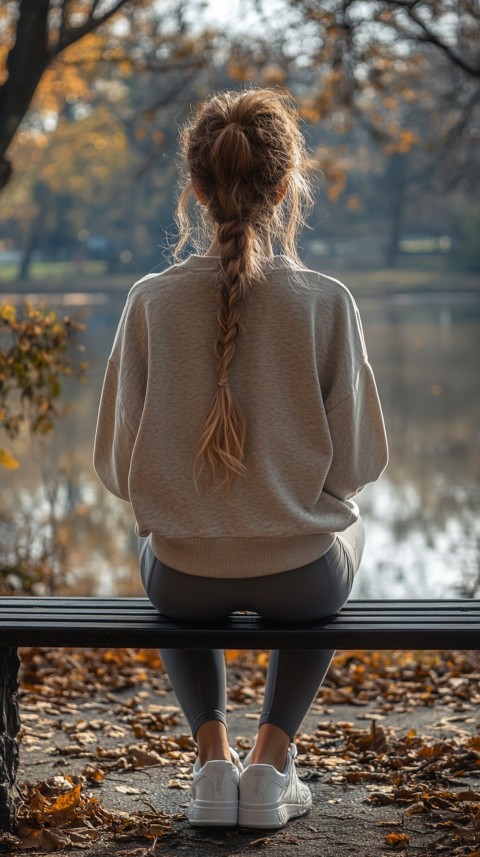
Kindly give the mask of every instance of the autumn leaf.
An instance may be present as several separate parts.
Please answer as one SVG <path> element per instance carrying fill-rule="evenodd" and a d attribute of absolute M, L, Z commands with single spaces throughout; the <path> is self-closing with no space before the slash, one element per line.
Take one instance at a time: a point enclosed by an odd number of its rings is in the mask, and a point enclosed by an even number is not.
<path fill-rule="evenodd" d="M 48 828 L 32 829 L 27 826 L 21 825 L 19 829 L 21 847 L 27 849 L 38 849 L 49 852 L 62 850 L 67 846 L 71 845 L 72 841 L 64 831 L 58 831 Z"/>
<path fill-rule="evenodd" d="M 81 790 L 81 785 L 79 783 L 69 791 L 64 794 L 59 795 L 52 804 L 46 806 L 44 811 L 47 817 L 62 815 L 67 816 L 72 814 L 72 811 L 76 809 L 80 804 Z"/>
<path fill-rule="evenodd" d="M 16 317 L 16 311 L 14 306 L 10 305 L 3 305 L 1 312 L 1 316 L 4 321 L 14 321 Z"/>
<path fill-rule="evenodd" d="M 394 847 L 400 846 L 404 846 L 409 844 L 409 837 L 407 834 L 394 832 L 386 835 L 385 839 L 388 844 Z"/>
<path fill-rule="evenodd" d="M 15 469 L 20 466 L 20 462 L 14 457 L 6 450 L 4 448 L 0 448 L 0 465 L 8 469 Z"/>
<path fill-rule="evenodd" d="M 227 662 L 230 662 L 235 660 L 241 655 L 242 651 L 242 650 L 229 649 L 225 651 L 225 658 Z"/>
<path fill-rule="evenodd" d="M 160 755 L 153 751 L 148 751 L 141 748 L 133 747 L 129 751 L 133 759 L 134 766 L 139 768 L 144 767 L 148 767 L 153 765 L 164 764 L 164 761 Z"/>
<path fill-rule="evenodd" d="M 99 768 L 91 765 L 87 765 L 82 772 L 83 776 L 91 783 L 95 785 L 99 784 L 103 781 L 104 777 L 104 772 Z"/>

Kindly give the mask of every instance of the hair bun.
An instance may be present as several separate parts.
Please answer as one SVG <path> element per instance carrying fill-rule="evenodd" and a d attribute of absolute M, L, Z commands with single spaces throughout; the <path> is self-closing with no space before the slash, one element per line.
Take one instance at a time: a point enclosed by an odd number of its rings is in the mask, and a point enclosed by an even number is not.
<path fill-rule="evenodd" d="M 232 121 L 227 127 L 233 128 L 234 129 L 245 134 L 247 129 L 244 125 L 237 121 Z"/>
<path fill-rule="evenodd" d="M 215 166 L 216 178 L 220 185 L 226 180 L 250 173 L 254 165 L 254 159 L 251 145 L 246 133 L 245 127 L 236 122 L 232 122 L 224 127 L 218 134 L 212 146 L 212 158 L 211 163 Z"/>

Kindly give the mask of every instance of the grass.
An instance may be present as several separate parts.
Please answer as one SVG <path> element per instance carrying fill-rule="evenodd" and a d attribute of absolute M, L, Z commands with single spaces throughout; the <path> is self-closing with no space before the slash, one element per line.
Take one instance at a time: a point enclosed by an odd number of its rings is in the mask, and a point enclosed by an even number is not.
<path fill-rule="evenodd" d="M 98 261 L 85 261 L 80 267 L 77 263 L 70 261 L 36 261 L 31 264 L 30 269 L 30 280 L 42 280 L 50 278 L 58 279 L 63 276 L 68 275 L 75 275 L 82 278 L 92 276 L 96 277 L 105 273 L 106 269 L 106 263 L 102 260 Z M 0 277 L 2 281 L 15 281 L 18 270 L 18 263 L 0 263 Z"/>
<path fill-rule="evenodd" d="M 107 273 L 105 261 L 99 261 L 85 261 L 80 267 L 78 263 L 67 261 L 56 262 L 52 261 L 41 261 L 33 262 L 30 268 L 30 276 L 28 280 L 20 280 L 16 278 L 18 265 L 14 263 L 0 263 L 0 291 L 3 291 L 2 285 L 8 283 L 9 287 L 16 293 L 23 292 L 28 293 L 37 288 L 45 293 L 50 285 L 56 292 L 62 284 L 64 292 L 80 291 L 84 288 L 90 291 L 117 289 L 127 289 L 146 272 L 135 274 L 127 272 L 116 274 Z"/>
<path fill-rule="evenodd" d="M 355 293 L 383 294 L 392 291 L 424 290 L 443 291 L 480 290 L 480 277 L 473 273 L 442 270 L 425 267 L 372 268 L 368 269 L 350 268 L 338 268 L 338 261 L 334 259 L 320 258 L 314 267 L 341 280 Z M 110 274 L 106 272 L 106 263 L 102 261 L 85 261 L 80 267 L 77 263 L 69 261 L 56 262 L 48 261 L 32 262 L 30 277 L 29 281 L 17 281 L 16 276 L 18 266 L 13 263 L 0 264 L 0 282 L 10 284 L 16 292 L 30 291 L 37 286 L 44 292 L 50 284 L 56 291 L 63 282 L 65 291 L 76 291 L 85 288 L 92 290 L 126 289 L 147 272 Z"/>

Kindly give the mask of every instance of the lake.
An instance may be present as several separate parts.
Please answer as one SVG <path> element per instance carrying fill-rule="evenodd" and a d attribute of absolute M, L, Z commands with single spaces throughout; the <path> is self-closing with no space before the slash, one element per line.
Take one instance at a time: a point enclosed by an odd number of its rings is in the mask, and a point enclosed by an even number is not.
<path fill-rule="evenodd" d="M 354 584 L 353 597 L 372 598 L 474 596 L 480 594 L 480 407 L 479 384 L 480 350 L 480 295 L 473 293 L 409 293 L 367 298 L 356 295 L 364 325 L 366 342 L 382 401 L 390 447 L 390 464 L 381 479 L 357 497 L 366 524 L 367 540 L 363 562 Z M 69 383 L 65 391 L 71 408 L 52 438 L 31 441 L 24 435 L 12 445 L 1 439 L 22 461 L 21 469 L 2 472 L 2 493 L 0 503 L 0 536 L 4 554 L 46 563 L 56 543 L 54 570 L 58 591 L 76 591 L 83 594 L 143 594 L 138 575 L 132 517 L 128 504 L 110 496 L 98 482 L 91 463 L 95 418 L 106 361 L 126 295 L 106 292 L 93 295 L 81 294 L 64 295 L 62 310 L 88 325 L 81 337 L 90 365 L 88 384 Z M 52 296 L 47 303 L 58 306 L 59 299 Z"/>

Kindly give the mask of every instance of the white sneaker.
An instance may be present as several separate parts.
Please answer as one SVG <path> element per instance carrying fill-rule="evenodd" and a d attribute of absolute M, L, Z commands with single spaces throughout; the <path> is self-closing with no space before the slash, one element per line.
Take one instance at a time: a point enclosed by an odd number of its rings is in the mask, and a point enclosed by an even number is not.
<path fill-rule="evenodd" d="M 191 826 L 235 826 L 238 822 L 239 777 L 243 767 L 238 754 L 230 747 L 232 761 L 217 760 L 207 762 L 201 768 L 198 758 L 193 767 L 193 780 L 191 788 L 191 798 L 187 814 Z"/>
<path fill-rule="evenodd" d="M 282 774 L 271 765 L 250 763 L 251 751 L 244 760 L 244 769 L 240 776 L 240 790 L 238 823 L 240 827 L 277 829 L 285 826 L 289 819 L 307 814 L 312 804 L 312 796 L 308 786 L 299 780 L 294 762 L 297 752 L 295 744 L 291 743 L 288 750 L 286 766 Z"/>

